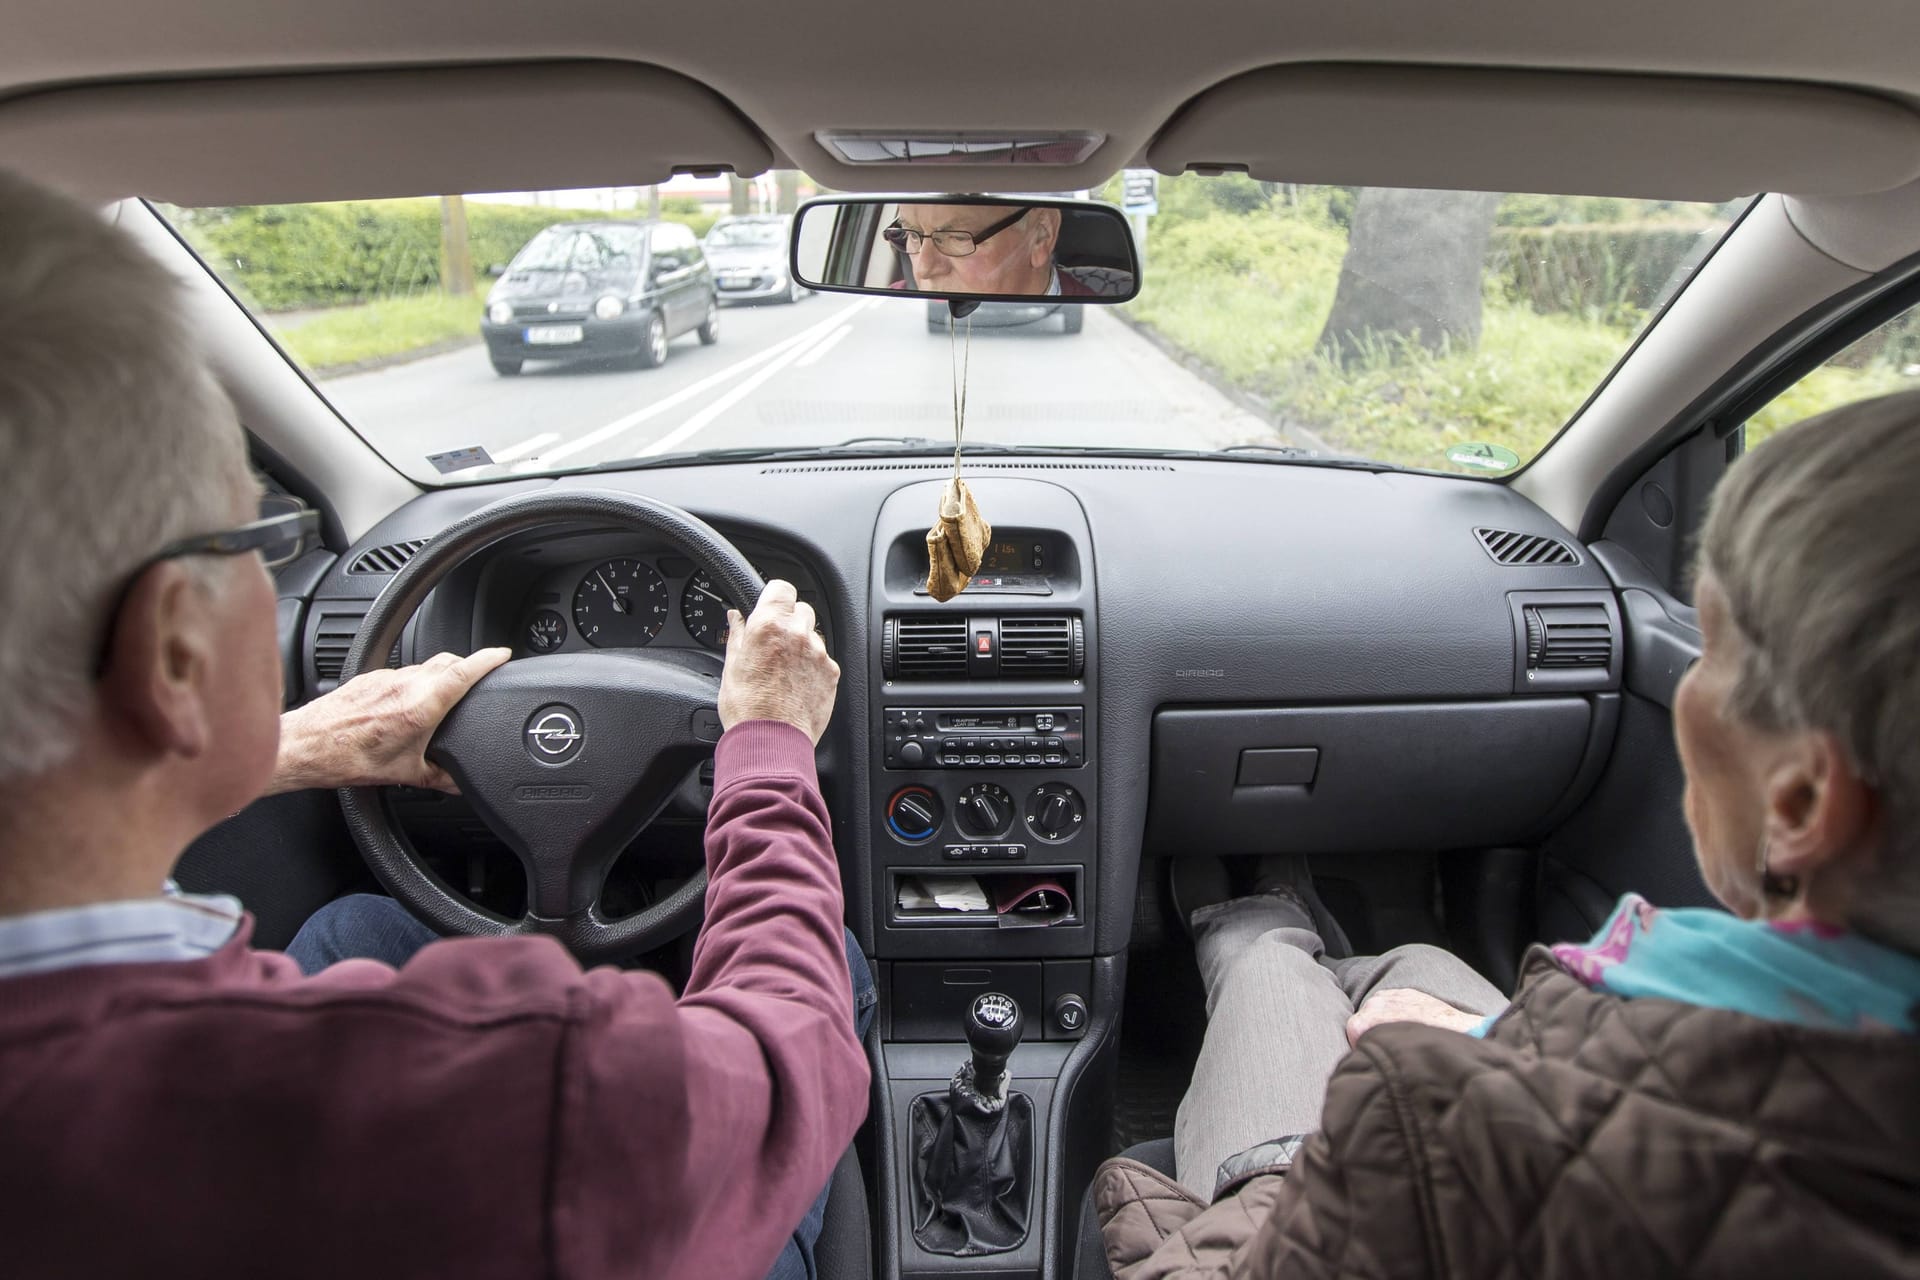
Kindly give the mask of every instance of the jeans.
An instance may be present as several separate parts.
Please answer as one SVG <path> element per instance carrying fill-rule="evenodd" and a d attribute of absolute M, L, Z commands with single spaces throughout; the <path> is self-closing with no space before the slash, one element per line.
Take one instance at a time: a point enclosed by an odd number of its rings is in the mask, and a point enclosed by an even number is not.
<path fill-rule="evenodd" d="M 1282 896 L 1260 895 L 1202 907 L 1192 914 L 1196 952 L 1207 1000 L 1208 1026 L 1193 1076 L 1175 1120 L 1175 1164 L 1178 1181 L 1204 1199 L 1211 1201 L 1219 1163 L 1266 1140 L 1318 1130 L 1327 1082 L 1349 1050 L 1344 1024 L 1374 989 L 1413 988 L 1474 1014 L 1490 1015 L 1507 1007 L 1507 998 L 1459 958 L 1439 948 L 1418 944 L 1399 947 L 1379 957 L 1329 958 L 1310 915 Z"/>
<path fill-rule="evenodd" d="M 340 960 L 352 958 L 374 959 L 396 967 L 404 965 L 421 948 L 439 937 L 390 897 L 356 893 L 326 904 L 305 922 L 285 952 L 310 976 Z M 814 1248 L 822 1231 L 829 1188 L 824 1188 L 774 1262 L 768 1280 L 816 1280 Z M 849 931 L 844 939 L 852 986 L 856 1036 L 864 1041 L 874 1015 L 877 993 L 868 963 Z"/>

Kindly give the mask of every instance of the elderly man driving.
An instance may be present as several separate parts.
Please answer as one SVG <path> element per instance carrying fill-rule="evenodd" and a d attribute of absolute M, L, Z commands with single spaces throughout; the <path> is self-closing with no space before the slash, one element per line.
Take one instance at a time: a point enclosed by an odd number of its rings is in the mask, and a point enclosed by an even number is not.
<path fill-rule="evenodd" d="M 915 288 L 938 294 L 1002 294 L 1026 297 L 1057 296 L 1089 296 L 1122 291 L 1130 277 L 1105 269 L 1063 270 L 1054 263 L 1063 216 L 1058 208 L 977 204 L 908 204 L 900 205 L 895 223 L 882 231 L 883 238 L 911 262 Z"/>
<path fill-rule="evenodd" d="M 85 209 L 0 173 L 0 703 L 0 1268 L 11 1276 L 209 1275 L 682 1276 L 759 1278 L 775 1262 L 864 1116 L 868 1071 L 851 1009 L 838 876 L 812 752 L 832 713 L 838 671 L 789 585 L 771 582 L 749 619 L 734 618 L 718 705 L 723 724 L 706 846 L 711 882 L 698 965 L 680 998 L 655 974 L 581 968 L 553 939 L 461 939 L 428 947 L 402 969 L 357 960 L 306 978 L 291 958 L 249 947 L 250 923 L 231 900 L 163 893 L 170 869 L 188 842 L 271 787 L 444 781 L 421 754 L 439 717 L 506 654 L 444 655 L 408 672 L 379 672 L 281 721 L 274 587 L 263 561 L 299 548 L 300 517 L 262 528 L 242 430 L 180 323 L 176 284 L 125 236 Z"/>

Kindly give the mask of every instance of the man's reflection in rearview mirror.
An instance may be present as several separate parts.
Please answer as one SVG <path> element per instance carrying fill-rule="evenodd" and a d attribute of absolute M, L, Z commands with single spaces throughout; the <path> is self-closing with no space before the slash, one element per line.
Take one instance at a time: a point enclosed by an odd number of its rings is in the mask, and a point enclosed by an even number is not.
<path fill-rule="evenodd" d="M 1094 296 L 1125 291 L 1132 283 L 1129 274 L 1098 268 L 1061 268 L 1055 260 L 1062 224 L 1062 210 L 1018 205 L 953 204 L 901 204 L 896 221 L 882 232 L 886 241 L 909 259 L 914 280 L 896 283 L 895 288 L 914 288 L 941 295 L 990 294 L 1029 296 Z"/>

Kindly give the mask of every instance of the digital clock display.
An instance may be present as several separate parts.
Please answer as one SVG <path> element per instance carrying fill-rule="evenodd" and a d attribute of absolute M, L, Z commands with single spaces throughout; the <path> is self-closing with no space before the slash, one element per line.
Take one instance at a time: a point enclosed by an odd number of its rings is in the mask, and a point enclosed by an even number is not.
<path fill-rule="evenodd" d="M 986 548 L 978 574 L 993 575 L 1045 573 L 1051 560 L 1044 542 L 1029 538 L 1023 539 L 1004 537 L 992 541 Z"/>

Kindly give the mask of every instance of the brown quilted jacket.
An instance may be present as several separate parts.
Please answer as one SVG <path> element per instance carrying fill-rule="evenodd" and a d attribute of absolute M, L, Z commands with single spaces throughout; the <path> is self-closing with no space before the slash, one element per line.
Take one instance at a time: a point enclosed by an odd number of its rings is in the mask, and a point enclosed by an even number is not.
<path fill-rule="evenodd" d="M 1540 1277 L 1773 1276 L 1920 1277 L 1920 1040 L 1910 1036 L 1831 1033 L 1655 999 L 1627 1001 L 1588 990 L 1537 950 L 1527 958 L 1515 1004 L 1483 1040 L 1413 1024 L 1387 1025 L 1366 1034 L 1329 1083 L 1321 1133 L 1309 1140 L 1288 1174 L 1255 1176 L 1209 1207 L 1143 1164 L 1114 1159 L 1097 1173 L 1094 1192 L 1110 1262 L 1121 1280 L 1198 1280 L 1202 1277 Z"/>

